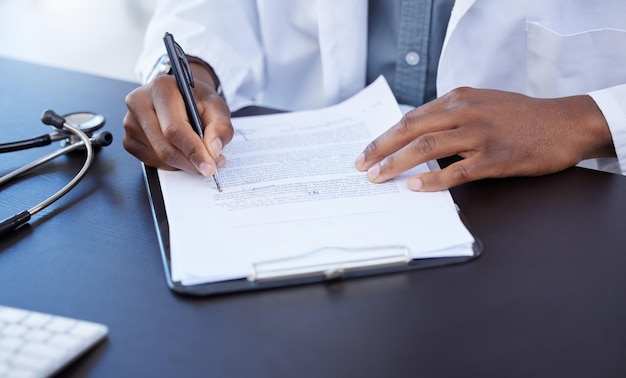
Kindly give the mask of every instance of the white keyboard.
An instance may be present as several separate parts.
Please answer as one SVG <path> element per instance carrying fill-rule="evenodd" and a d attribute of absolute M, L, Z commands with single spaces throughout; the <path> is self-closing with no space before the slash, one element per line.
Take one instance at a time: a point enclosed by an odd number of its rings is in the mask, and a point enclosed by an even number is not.
<path fill-rule="evenodd" d="M 108 330 L 105 325 L 81 320 L 10 307 L 0 306 L 0 378 L 9 377 L 48 377 L 58 372 L 93 346 L 106 337 Z"/>

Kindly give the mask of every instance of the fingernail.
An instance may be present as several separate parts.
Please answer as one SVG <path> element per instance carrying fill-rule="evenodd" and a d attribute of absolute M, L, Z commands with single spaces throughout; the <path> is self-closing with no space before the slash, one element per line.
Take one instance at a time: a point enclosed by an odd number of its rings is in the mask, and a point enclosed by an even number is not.
<path fill-rule="evenodd" d="M 208 177 L 212 175 L 213 173 L 213 169 L 211 165 L 205 162 L 201 162 L 198 168 L 201 174 L 204 176 Z"/>
<path fill-rule="evenodd" d="M 365 156 L 362 152 L 357 158 L 355 162 L 355 165 L 357 169 L 362 170 L 363 165 L 365 160 Z"/>
<path fill-rule="evenodd" d="M 218 157 L 221 153 L 223 145 L 222 144 L 221 140 L 218 138 L 217 138 L 211 143 L 211 147 L 213 154 L 214 152 L 214 156 Z"/>
<path fill-rule="evenodd" d="M 423 185 L 423 183 L 421 179 L 417 178 L 413 178 L 409 179 L 407 184 L 409 189 L 413 191 L 420 191 Z"/>
<path fill-rule="evenodd" d="M 378 164 L 376 164 L 374 165 L 368 169 L 367 174 L 369 180 L 373 181 L 377 179 L 379 177 L 380 173 L 380 165 Z"/>

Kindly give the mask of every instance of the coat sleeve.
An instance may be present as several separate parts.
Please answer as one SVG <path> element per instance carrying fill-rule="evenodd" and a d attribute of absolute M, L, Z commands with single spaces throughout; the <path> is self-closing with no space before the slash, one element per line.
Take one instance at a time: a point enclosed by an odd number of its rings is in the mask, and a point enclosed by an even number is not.
<path fill-rule="evenodd" d="M 144 83 L 155 63 L 165 52 L 162 38 L 165 32 L 171 32 L 186 54 L 201 58 L 212 66 L 221 82 L 223 90 L 230 107 L 235 108 L 247 105 L 263 86 L 264 58 L 259 33 L 259 24 L 256 0 L 198 0 L 194 1 L 160 0 L 157 5 L 145 33 L 144 45 L 136 66 L 136 72 Z"/>
<path fill-rule="evenodd" d="M 592 92 L 589 94 L 597 104 L 605 117 L 611 132 L 619 166 L 617 170 L 626 176 L 626 84 L 622 84 L 605 89 Z"/>

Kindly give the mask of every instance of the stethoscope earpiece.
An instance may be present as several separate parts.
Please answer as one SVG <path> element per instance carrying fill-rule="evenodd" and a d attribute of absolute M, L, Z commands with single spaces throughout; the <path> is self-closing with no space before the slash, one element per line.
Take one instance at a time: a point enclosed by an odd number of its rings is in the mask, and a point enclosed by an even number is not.
<path fill-rule="evenodd" d="M 70 182 L 50 197 L 28 210 L 23 211 L 0 222 L 0 236 L 16 229 L 29 221 L 33 215 L 50 205 L 68 192 L 84 177 L 94 158 L 94 146 L 109 146 L 114 139 L 110 132 L 103 132 L 94 135 L 93 133 L 105 125 L 105 117 L 99 114 L 88 112 L 80 112 L 70 113 L 62 116 L 49 109 L 43 112 L 41 119 L 42 123 L 54 127 L 54 132 L 26 140 L 0 144 L 0 153 L 16 151 L 47 145 L 54 141 L 60 140 L 64 143 L 61 148 L 39 159 L 0 177 L 0 186 L 21 175 L 59 156 L 82 148 L 87 151 L 85 161 L 81 169 Z"/>
<path fill-rule="evenodd" d="M 43 112 L 41 117 L 41 121 L 45 124 L 54 127 L 59 130 L 63 130 L 64 125 L 66 121 L 65 117 L 61 116 L 52 110 L 48 109 Z"/>

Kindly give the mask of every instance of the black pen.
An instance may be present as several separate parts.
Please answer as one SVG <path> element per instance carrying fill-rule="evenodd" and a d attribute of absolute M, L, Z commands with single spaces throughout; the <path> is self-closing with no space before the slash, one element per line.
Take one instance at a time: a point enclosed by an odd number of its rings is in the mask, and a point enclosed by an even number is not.
<path fill-rule="evenodd" d="M 163 38 L 170 62 L 172 71 L 175 77 L 184 102 L 189 120 L 195 132 L 203 139 L 203 125 L 191 90 L 194 86 L 194 81 L 187 57 L 181 47 L 176 43 L 172 34 L 166 32 Z M 217 169 L 212 178 L 219 192 L 222 192 L 217 176 Z"/>

